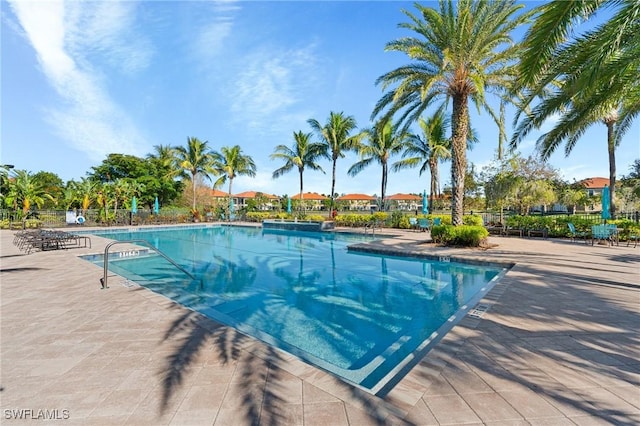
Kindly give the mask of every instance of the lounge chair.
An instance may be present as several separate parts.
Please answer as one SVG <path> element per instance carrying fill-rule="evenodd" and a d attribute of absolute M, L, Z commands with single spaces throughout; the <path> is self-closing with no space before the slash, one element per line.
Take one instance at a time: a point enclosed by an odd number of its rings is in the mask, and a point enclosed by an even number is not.
<path fill-rule="evenodd" d="M 581 232 L 577 231 L 573 223 L 568 223 L 568 229 L 569 227 L 571 241 L 575 241 L 575 238 L 583 238 L 585 242 L 585 245 L 587 242 L 587 238 L 590 234 L 587 232 Z"/>

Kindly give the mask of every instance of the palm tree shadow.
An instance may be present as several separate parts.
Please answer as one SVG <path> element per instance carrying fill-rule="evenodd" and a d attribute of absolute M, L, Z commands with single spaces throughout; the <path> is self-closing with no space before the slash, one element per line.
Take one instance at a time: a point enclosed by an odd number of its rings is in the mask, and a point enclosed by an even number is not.
<path fill-rule="evenodd" d="M 167 329 L 162 338 L 162 343 L 176 346 L 165 359 L 164 365 L 160 371 L 162 394 L 160 404 L 160 416 L 167 413 L 173 401 L 192 373 L 202 365 L 201 358 L 214 359 L 217 365 L 235 365 L 235 369 L 222 402 L 220 412 L 233 407 L 235 424 L 277 425 L 291 423 L 293 416 L 302 415 L 301 392 L 304 380 L 288 372 L 291 361 L 285 353 L 252 337 L 246 335 L 231 327 L 217 322 L 195 311 L 182 311 L 182 307 L 176 303 L 170 309 L 181 309 L 180 313 Z M 347 394 L 357 401 L 368 417 L 368 422 L 375 424 L 386 424 L 390 411 L 381 406 L 379 398 L 345 383 L 341 383 L 342 393 Z M 238 263 L 228 262 L 219 265 L 215 274 L 209 276 L 214 283 L 218 277 L 223 284 L 230 279 L 229 274 L 239 274 L 246 279 L 241 282 L 248 287 L 255 275 L 241 259 Z M 267 300 L 256 298 L 255 310 L 263 309 Z M 207 365 L 203 368 L 218 368 L 214 365 Z M 206 289 L 218 288 L 214 285 Z M 244 289 L 234 288 L 236 292 Z M 270 262 L 266 257 L 263 262 Z"/>

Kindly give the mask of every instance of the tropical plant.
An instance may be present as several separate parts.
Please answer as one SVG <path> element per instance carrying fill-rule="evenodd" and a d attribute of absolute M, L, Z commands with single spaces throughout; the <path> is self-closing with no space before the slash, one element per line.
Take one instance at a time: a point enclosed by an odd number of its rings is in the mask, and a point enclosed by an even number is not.
<path fill-rule="evenodd" d="M 51 197 L 44 198 L 44 204 L 38 208 L 50 209 L 55 208 L 60 198 L 61 198 L 64 187 L 64 183 L 60 177 L 55 173 L 44 171 L 40 171 L 32 175 L 40 184 L 45 192 L 51 196 Z"/>
<path fill-rule="evenodd" d="M 386 50 L 405 53 L 413 62 L 384 74 L 377 79 L 376 84 L 382 84 L 384 91 L 393 85 L 376 104 L 372 116 L 384 113 L 383 117 L 388 118 L 400 112 L 399 122 L 404 123 L 406 127 L 418 120 L 428 107 L 438 100 L 452 101 L 452 221 L 454 225 L 462 225 L 467 142 L 469 129 L 469 100 L 479 109 L 486 109 L 494 119 L 499 116 L 493 112 L 486 99 L 487 92 L 499 96 L 514 87 L 513 81 L 516 76 L 516 60 L 520 52 L 520 46 L 512 41 L 509 33 L 528 20 L 528 14 L 515 15 L 524 6 L 516 4 L 514 0 L 486 1 L 459 0 L 455 6 L 452 0 L 440 0 L 439 10 L 416 4 L 420 16 L 404 11 L 412 22 L 399 24 L 401 28 L 413 31 L 417 36 L 401 38 L 387 44 Z"/>
<path fill-rule="evenodd" d="M 316 119 L 309 119 L 308 123 L 314 132 L 316 133 L 324 147 L 324 156 L 332 160 L 332 183 L 330 195 L 331 201 L 330 207 L 332 212 L 335 205 L 335 194 L 336 166 L 338 158 L 344 158 L 346 152 L 357 149 L 363 136 L 361 133 L 354 135 L 350 135 L 357 127 L 356 119 L 352 116 L 345 116 L 343 112 L 338 113 L 334 112 L 331 112 L 324 127 Z"/>
<path fill-rule="evenodd" d="M 187 140 L 187 147 L 181 146 L 175 148 L 177 161 L 179 167 L 192 183 L 192 210 L 196 212 L 197 198 L 196 194 L 197 192 L 197 176 L 201 176 L 206 179 L 211 179 L 209 175 L 213 172 L 213 167 L 214 156 L 208 145 L 208 141 L 202 141 L 195 137 L 189 137 Z"/>
<path fill-rule="evenodd" d="M 537 158 L 531 156 L 524 158 L 515 153 L 499 162 L 490 165 L 484 168 L 481 177 L 484 187 L 487 204 L 499 208 L 501 216 L 499 220 L 503 223 L 502 210 L 508 206 L 515 207 L 524 214 L 528 213 L 530 207 L 537 205 L 545 205 L 555 201 L 556 197 L 552 182 L 559 181 L 558 171 L 554 169 L 545 162 Z"/>
<path fill-rule="evenodd" d="M 14 170 L 12 174 L 12 179 L 9 186 L 9 191 L 6 197 L 6 202 L 17 210 L 22 208 L 22 212 L 25 217 L 33 205 L 41 208 L 46 199 L 53 201 L 53 197 L 46 192 L 44 182 L 40 181 L 36 176 L 25 170 Z"/>
<path fill-rule="evenodd" d="M 0 165 L 0 206 L 2 209 L 5 205 L 5 200 L 9 190 L 9 186 L 10 182 L 9 177 L 9 170 L 13 168 L 13 166 L 4 165 Z"/>
<path fill-rule="evenodd" d="M 77 197 L 80 201 L 80 206 L 82 210 L 82 214 L 85 215 L 87 210 L 88 210 L 95 199 L 97 198 L 96 195 L 98 184 L 90 179 L 82 178 L 79 183 L 74 182 L 74 188 L 77 193 Z"/>
<path fill-rule="evenodd" d="M 576 188 L 568 186 L 561 189 L 558 199 L 559 202 L 568 207 L 570 207 L 570 212 L 575 213 L 577 205 L 585 205 L 587 201 L 587 192 L 582 188 Z"/>
<path fill-rule="evenodd" d="M 566 156 L 570 153 L 587 128 L 596 123 L 603 122 L 607 127 L 607 145 L 609 160 L 609 180 L 611 214 L 615 214 L 616 167 L 615 160 L 615 149 L 640 111 L 640 83 L 637 77 L 640 64 L 640 3 L 636 1 L 605 0 L 578 2 L 569 2 L 556 0 L 536 8 L 537 18 L 525 37 L 525 49 L 521 64 L 521 82 L 529 88 L 529 94 L 524 103 L 526 106 L 539 101 L 532 111 L 524 116 L 512 138 L 511 143 L 513 148 L 533 129 L 538 128 L 551 117 L 560 117 L 553 129 L 540 137 L 536 143 L 544 158 L 548 158 L 564 141 Z M 568 34 L 575 29 L 576 22 L 592 18 L 598 10 L 607 7 L 615 8 L 613 18 L 569 41 Z M 550 94 L 548 87 L 556 88 Z"/>
<path fill-rule="evenodd" d="M 374 127 L 363 130 L 365 142 L 360 144 L 358 151 L 360 160 L 351 166 L 348 170 L 349 176 L 354 176 L 359 173 L 374 162 L 380 164 L 382 169 L 380 203 L 380 210 L 385 212 L 385 198 L 388 176 L 388 165 L 390 157 L 399 154 L 403 150 L 409 134 L 400 131 L 389 121 L 384 122 L 378 122 Z"/>
<path fill-rule="evenodd" d="M 312 134 L 300 131 L 293 133 L 295 144 L 290 148 L 285 145 L 277 145 L 274 149 L 274 153 L 270 155 L 270 160 L 283 160 L 285 164 L 273 172 L 272 176 L 275 180 L 291 170 L 295 167 L 298 169 L 300 185 L 300 200 L 303 201 L 303 175 L 305 168 L 309 168 L 313 170 L 324 172 L 320 165 L 315 161 L 324 155 L 324 146 L 319 143 L 314 143 L 310 142 Z"/>
<path fill-rule="evenodd" d="M 164 172 L 165 177 L 173 178 L 180 174 L 180 169 L 177 164 L 176 149 L 175 147 L 168 145 L 161 145 L 153 145 L 154 152 L 147 155 L 147 158 L 155 162 L 159 168 Z"/>
<path fill-rule="evenodd" d="M 240 146 L 236 145 L 232 147 L 222 147 L 220 152 L 213 153 L 213 164 L 212 169 L 215 174 L 220 176 L 215 183 L 214 187 L 224 184 L 228 179 L 229 183 L 228 191 L 229 195 L 228 205 L 230 213 L 232 209 L 231 204 L 232 185 L 233 181 L 237 176 L 247 176 L 254 177 L 256 174 L 256 166 L 253 160 L 250 156 L 243 154 Z"/>
<path fill-rule="evenodd" d="M 429 210 L 433 212 L 434 206 L 434 197 L 440 193 L 439 186 L 439 173 L 438 166 L 440 161 L 448 159 L 451 155 L 450 146 L 450 140 L 446 135 L 450 120 L 444 115 L 444 109 L 440 108 L 435 114 L 427 119 L 419 118 L 418 123 L 423 135 L 413 134 L 408 138 L 403 155 L 403 159 L 393 164 L 393 170 L 395 171 L 420 165 L 419 173 L 420 177 L 428 168 L 430 172 L 430 181 Z"/>

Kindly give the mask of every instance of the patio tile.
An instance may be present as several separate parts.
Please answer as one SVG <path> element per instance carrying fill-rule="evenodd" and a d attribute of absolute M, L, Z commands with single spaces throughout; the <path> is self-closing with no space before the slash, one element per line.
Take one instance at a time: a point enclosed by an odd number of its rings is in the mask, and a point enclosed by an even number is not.
<path fill-rule="evenodd" d="M 500 392 L 500 396 L 505 400 L 524 417 L 529 420 L 536 418 L 542 418 L 551 417 L 555 418 L 559 417 L 563 417 L 562 413 L 535 392 L 530 390 L 511 390 L 503 392 Z"/>
<path fill-rule="evenodd" d="M 439 424 L 435 417 L 431 411 L 427 406 L 423 399 L 420 399 L 414 406 L 407 414 L 405 418 L 409 423 L 416 425 L 437 425 Z"/>
<path fill-rule="evenodd" d="M 423 398 L 424 402 L 438 422 L 441 424 L 450 424 L 474 423 L 472 422 L 483 423 L 477 415 L 464 399 L 458 395 L 451 395 L 447 396 L 431 396 Z"/>
<path fill-rule="evenodd" d="M 533 424 L 640 424 L 639 397 L 640 374 L 637 302 L 632 297 L 638 290 L 627 286 L 637 281 L 638 251 L 621 247 L 593 247 L 550 240 L 496 239 L 500 247 L 482 252 L 419 245 L 416 249 L 481 260 L 489 258 L 518 263 L 485 299 L 492 307 L 481 319 L 464 318 L 383 400 L 353 387 L 289 355 L 246 337 L 214 322 L 192 314 L 192 329 L 166 337 L 165 333 L 186 311 L 172 301 L 142 288 L 127 289 L 116 276 L 110 276 L 110 290 L 100 291 L 98 281 L 102 269 L 76 258 L 78 252 L 44 252 L 22 257 L 11 244 L 11 233 L 2 232 L 2 270 L 24 268 L 19 273 L 2 273 L 0 368 L 1 408 L 40 406 L 68 408 L 73 417 L 64 423 L 110 425 L 222 424 L 237 425 L 265 423 L 292 424 L 479 424 L 498 425 Z M 180 354 L 184 337 L 191 331 L 202 333 L 203 342 L 176 374 L 169 375 L 170 361 Z M 92 252 L 101 251 L 97 237 Z M 402 244 L 413 244 L 406 237 Z"/>
<path fill-rule="evenodd" d="M 481 418 L 483 422 L 500 421 L 511 421 L 524 420 L 523 416 L 518 413 L 502 396 L 496 393 L 473 393 L 465 396 L 465 400 L 471 407 L 477 415 Z"/>
<path fill-rule="evenodd" d="M 326 402 L 322 403 L 304 404 L 304 426 L 324 426 L 328 425 L 337 426 L 345 426 L 349 425 L 344 405 L 342 402 Z"/>

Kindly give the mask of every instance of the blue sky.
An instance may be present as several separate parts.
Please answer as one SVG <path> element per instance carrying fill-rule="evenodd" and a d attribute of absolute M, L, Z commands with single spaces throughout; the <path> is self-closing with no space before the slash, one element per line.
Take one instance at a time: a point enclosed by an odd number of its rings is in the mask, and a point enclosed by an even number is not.
<path fill-rule="evenodd" d="M 234 179 L 233 193 L 250 190 L 281 194 L 298 193 L 298 174 L 294 171 L 274 181 L 270 174 L 283 164 L 268 159 L 277 144 L 293 145 L 293 131 L 310 131 L 306 121 L 313 117 L 323 124 L 331 111 L 342 111 L 355 117 L 360 127 L 369 127 L 371 110 L 383 91 L 373 83 L 382 74 L 408 62 L 402 54 L 384 51 L 385 43 L 408 34 L 396 25 L 407 20 L 401 9 L 414 10 L 412 2 L 355 1 L 228 2 L 186 1 L 64 2 L 2 1 L 1 88 L 2 113 L 0 162 L 33 172 L 42 170 L 54 172 L 64 180 L 81 178 L 111 152 L 145 156 L 158 144 L 185 145 L 189 135 L 208 141 L 214 150 L 238 144 L 257 163 L 258 177 Z M 568 158 L 560 148 L 549 161 L 568 180 L 608 175 L 605 127 L 595 125 L 584 135 Z M 380 194 L 381 169 L 376 163 L 354 178 L 345 172 L 359 158 L 353 153 L 338 161 L 336 192 Z M 479 169 L 492 161 L 497 145 L 497 130 L 487 113 L 474 114 L 471 121 L 481 140 L 467 156 Z M 408 192 L 421 193 L 428 185 L 429 175 L 413 170 L 390 174 L 387 193 Z M 640 124 L 636 121 L 617 151 L 618 175 L 629 173 L 629 165 L 639 156 Z M 331 187 L 331 164 L 327 161 L 320 162 L 326 173 L 305 171 L 305 190 L 328 194 Z M 524 155 L 532 154 L 538 131 L 521 143 L 519 150 Z M 441 165 L 441 186 L 445 186 L 450 176 L 449 164 Z"/>

